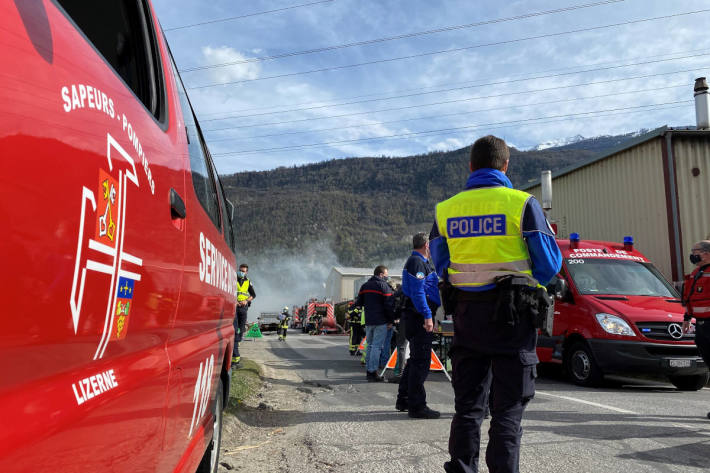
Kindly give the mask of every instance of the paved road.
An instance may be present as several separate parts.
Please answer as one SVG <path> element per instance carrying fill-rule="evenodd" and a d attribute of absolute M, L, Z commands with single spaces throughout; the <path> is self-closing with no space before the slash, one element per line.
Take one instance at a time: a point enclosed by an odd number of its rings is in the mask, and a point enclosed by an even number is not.
<path fill-rule="evenodd" d="M 554 370 L 538 379 L 536 396 L 526 411 L 523 423 L 524 432 L 521 459 L 521 472 L 697 472 L 710 470 L 710 421 L 704 415 L 710 408 L 710 392 L 707 388 L 697 392 L 678 392 L 670 383 L 614 377 L 601 388 L 581 388 L 568 383 Z M 300 428 L 311 457 L 317 459 L 320 466 L 309 471 L 363 472 L 416 472 L 443 471 L 442 464 L 448 459 L 447 448 L 449 427 L 453 410 L 453 390 L 443 373 L 431 373 L 426 384 L 429 405 L 443 413 L 440 420 L 414 420 L 394 410 L 396 384 L 366 382 L 364 370 L 357 359 L 348 355 L 345 336 L 312 336 L 289 333 L 287 342 L 280 342 L 271 336 L 246 345 L 247 355 L 262 359 L 271 374 L 270 383 L 300 383 L 298 391 L 312 393 L 305 403 L 302 414 L 288 417 L 291 426 Z M 488 421 L 483 426 L 482 449 L 486 448 Z M 308 471 L 302 464 L 298 468 L 294 465 L 289 471 Z M 481 471 L 488 471 L 482 460 Z"/>

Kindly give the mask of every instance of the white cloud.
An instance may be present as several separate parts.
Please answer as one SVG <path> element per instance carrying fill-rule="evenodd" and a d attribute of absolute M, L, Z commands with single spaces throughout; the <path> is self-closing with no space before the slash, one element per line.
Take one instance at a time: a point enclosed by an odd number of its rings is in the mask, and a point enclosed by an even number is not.
<path fill-rule="evenodd" d="M 258 78 L 261 68 L 260 63 L 245 63 L 230 66 L 214 68 L 210 69 L 210 75 L 215 82 L 226 82 L 242 80 L 254 79 Z M 222 64 L 247 60 L 247 57 L 230 47 L 226 46 L 215 47 L 207 46 L 203 46 L 202 51 L 205 64 L 209 65 L 218 64 Z"/>
<path fill-rule="evenodd" d="M 427 147 L 427 151 L 446 151 L 458 149 L 462 148 L 467 145 L 461 140 L 456 138 L 449 138 L 444 140 L 437 143 L 431 144 Z"/>
<path fill-rule="evenodd" d="M 650 0 L 627 2 L 380 43 L 184 74 L 188 87 L 272 76 L 283 77 L 189 91 L 213 154 L 351 140 L 439 129 L 450 131 L 388 139 L 335 143 L 330 145 L 248 155 L 215 156 L 220 172 L 287 166 L 346 156 L 412 155 L 438 149 L 452 149 L 469 144 L 477 137 L 491 132 L 523 147 L 580 134 L 586 136 L 621 133 L 664 125 L 693 124 L 693 104 L 681 109 L 610 113 L 602 117 L 576 116 L 563 119 L 509 123 L 520 120 L 691 99 L 693 78 L 708 74 L 709 56 L 529 80 L 531 76 L 571 72 L 593 68 L 592 64 L 613 65 L 669 57 L 669 53 L 696 50 L 707 46 L 706 24 L 710 14 L 683 15 L 661 21 L 632 23 L 623 26 L 469 49 L 456 53 L 425 55 L 397 62 L 390 58 L 511 40 L 696 10 L 695 2 Z M 427 0 L 412 0 L 404 11 L 396 2 L 333 2 L 280 14 L 264 15 L 257 21 L 241 21 L 176 31 L 168 34 L 179 67 L 239 61 L 250 57 L 279 54 L 509 16 L 569 6 L 566 0 L 514 0 L 507 3 L 454 0 L 445 8 Z M 184 0 L 153 0 L 164 25 L 185 24 L 174 5 L 187 7 L 196 22 L 229 15 L 233 5 L 229 0 L 213 0 L 203 12 Z M 347 103 L 468 85 L 477 87 L 378 101 Z M 298 72 L 382 60 L 372 65 L 308 74 Z M 678 84 L 688 86 L 619 96 L 609 94 Z M 644 75 L 641 79 L 587 85 L 582 83 Z M 676 75 L 648 76 L 657 73 L 696 68 L 700 69 Z M 230 115 L 238 118 L 210 121 Z M 217 133 L 212 129 L 234 127 Z M 341 103 L 346 105 L 312 108 Z"/>

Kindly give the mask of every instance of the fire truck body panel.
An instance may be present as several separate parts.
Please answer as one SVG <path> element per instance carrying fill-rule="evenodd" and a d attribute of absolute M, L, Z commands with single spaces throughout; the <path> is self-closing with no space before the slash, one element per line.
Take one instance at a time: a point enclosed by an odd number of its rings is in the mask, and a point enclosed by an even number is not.
<path fill-rule="evenodd" d="M 51 468 L 57 471 L 194 471 L 212 438 L 214 399 L 219 382 L 227 383 L 233 333 L 235 258 L 223 229 L 230 225 L 226 213 L 218 208 L 216 225 L 204 209 L 195 189 L 183 113 L 192 113 L 181 105 L 169 52 L 149 4 L 136 1 L 135 18 L 142 18 L 156 87 L 145 95 L 116 70 L 104 44 L 98 46 L 86 19 L 94 6 L 84 9 L 75 2 L 32 2 L 4 2 L 0 7 L 0 60 L 8 66 L 0 77 L 0 153 L 5 168 L 0 176 L 0 217 L 5 224 L 0 250 L 7 269 L 0 276 L 4 305 L 0 365 L 0 413 L 7 428 L 0 429 L 0 472 L 20 472 Z M 225 197 L 217 189 L 222 209 Z"/>

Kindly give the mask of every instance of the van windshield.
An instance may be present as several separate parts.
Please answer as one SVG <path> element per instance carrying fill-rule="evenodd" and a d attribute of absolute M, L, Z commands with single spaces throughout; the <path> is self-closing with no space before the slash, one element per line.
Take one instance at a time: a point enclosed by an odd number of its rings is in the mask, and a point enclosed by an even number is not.
<path fill-rule="evenodd" d="M 679 297 L 677 293 L 652 264 L 633 261 L 615 260 L 592 258 L 576 258 L 567 260 L 567 267 L 576 287 L 580 294 L 647 296 L 653 296 L 674 298 Z"/>

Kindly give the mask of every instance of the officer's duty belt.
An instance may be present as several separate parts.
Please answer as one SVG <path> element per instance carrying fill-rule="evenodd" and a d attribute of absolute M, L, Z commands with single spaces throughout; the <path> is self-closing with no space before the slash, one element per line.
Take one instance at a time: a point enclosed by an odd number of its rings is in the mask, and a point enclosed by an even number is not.
<path fill-rule="evenodd" d="M 458 289 L 455 289 L 455 293 L 454 297 L 457 302 L 494 302 L 498 299 L 499 295 L 499 291 L 496 287 L 496 289 L 492 289 L 483 291 L 466 291 Z"/>

